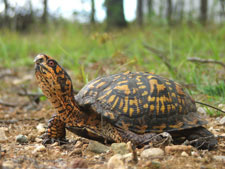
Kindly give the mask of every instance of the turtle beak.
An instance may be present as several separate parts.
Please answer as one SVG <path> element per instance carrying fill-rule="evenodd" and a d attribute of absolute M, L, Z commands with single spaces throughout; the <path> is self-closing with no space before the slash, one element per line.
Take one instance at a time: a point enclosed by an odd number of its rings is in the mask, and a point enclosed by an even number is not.
<path fill-rule="evenodd" d="M 38 65 L 39 64 L 43 62 L 44 61 L 43 57 L 44 56 L 40 54 L 36 56 L 33 62 Z"/>

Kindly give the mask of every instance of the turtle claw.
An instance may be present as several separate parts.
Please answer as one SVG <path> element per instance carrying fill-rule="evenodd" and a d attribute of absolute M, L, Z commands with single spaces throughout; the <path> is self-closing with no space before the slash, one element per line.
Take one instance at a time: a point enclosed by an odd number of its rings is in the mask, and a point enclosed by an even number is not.
<path fill-rule="evenodd" d="M 52 144 L 56 142 L 60 145 L 66 144 L 70 142 L 65 138 L 52 138 L 48 136 L 50 135 L 44 134 L 40 137 L 43 139 L 42 143 L 45 147 L 47 144 Z"/>

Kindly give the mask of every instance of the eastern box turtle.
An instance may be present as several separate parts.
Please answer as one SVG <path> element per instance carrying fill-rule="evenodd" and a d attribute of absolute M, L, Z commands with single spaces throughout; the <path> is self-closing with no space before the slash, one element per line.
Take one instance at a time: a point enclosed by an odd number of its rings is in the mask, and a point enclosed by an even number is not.
<path fill-rule="evenodd" d="M 126 142 L 130 141 L 139 147 L 149 143 L 158 133 L 167 132 L 172 136 L 175 144 L 179 142 L 180 138 L 191 141 L 196 139 L 199 141 L 193 142 L 193 146 L 203 149 L 212 149 L 218 143 L 213 134 L 201 126 L 207 123 L 197 115 L 195 102 L 183 89 L 178 83 L 160 76 L 150 73 L 145 73 L 139 72 L 133 73 L 129 72 L 102 77 L 93 80 L 83 87 L 78 94 L 74 97 L 72 83 L 71 79 L 65 70 L 51 57 L 40 53 L 34 60 L 36 64 L 35 69 L 36 77 L 40 87 L 57 111 L 57 115 L 53 116 L 49 121 L 48 128 L 46 132 L 47 137 L 44 141 L 44 144 L 56 141 L 61 141 L 65 140 L 66 133 L 65 128 L 80 136 L 104 142 Z"/>

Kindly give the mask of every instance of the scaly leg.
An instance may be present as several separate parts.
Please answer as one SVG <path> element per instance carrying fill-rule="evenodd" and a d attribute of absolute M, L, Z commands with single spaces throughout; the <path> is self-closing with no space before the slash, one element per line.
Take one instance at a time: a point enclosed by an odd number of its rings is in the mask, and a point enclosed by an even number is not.
<path fill-rule="evenodd" d="M 137 134 L 131 131 L 127 130 L 120 129 L 118 128 L 119 133 L 122 138 L 123 141 L 126 142 L 130 141 L 135 145 L 138 147 L 143 147 L 143 146 L 148 144 L 151 143 L 154 145 L 155 145 L 169 141 L 170 143 L 172 140 L 172 138 L 170 134 L 166 132 L 160 133 L 161 134 L 153 133 Z"/>
<path fill-rule="evenodd" d="M 61 121 L 59 117 L 56 115 L 54 116 L 50 119 L 48 123 L 48 127 L 46 131 L 46 132 L 43 137 L 44 137 L 43 143 L 44 145 L 47 144 L 51 144 L 55 142 L 59 142 L 59 144 L 63 144 L 68 142 L 65 138 L 66 134 L 65 127 L 65 123 Z"/>

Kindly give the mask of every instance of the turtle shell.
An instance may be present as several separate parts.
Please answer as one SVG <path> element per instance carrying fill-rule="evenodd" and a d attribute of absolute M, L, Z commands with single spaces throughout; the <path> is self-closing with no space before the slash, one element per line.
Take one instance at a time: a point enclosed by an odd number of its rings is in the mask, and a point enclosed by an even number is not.
<path fill-rule="evenodd" d="M 207 123 L 201 119 L 197 113 L 195 102 L 183 89 L 179 84 L 173 81 L 151 73 L 146 73 L 138 72 L 134 73 L 126 72 L 125 73 L 117 74 L 98 78 L 86 84 L 74 98 L 81 108 L 85 108 L 86 111 L 99 114 L 103 119 L 120 128 L 132 131 L 140 134 L 152 132 L 156 132 L 157 133 L 165 131 L 174 131 L 196 127 L 197 127 Z"/>

